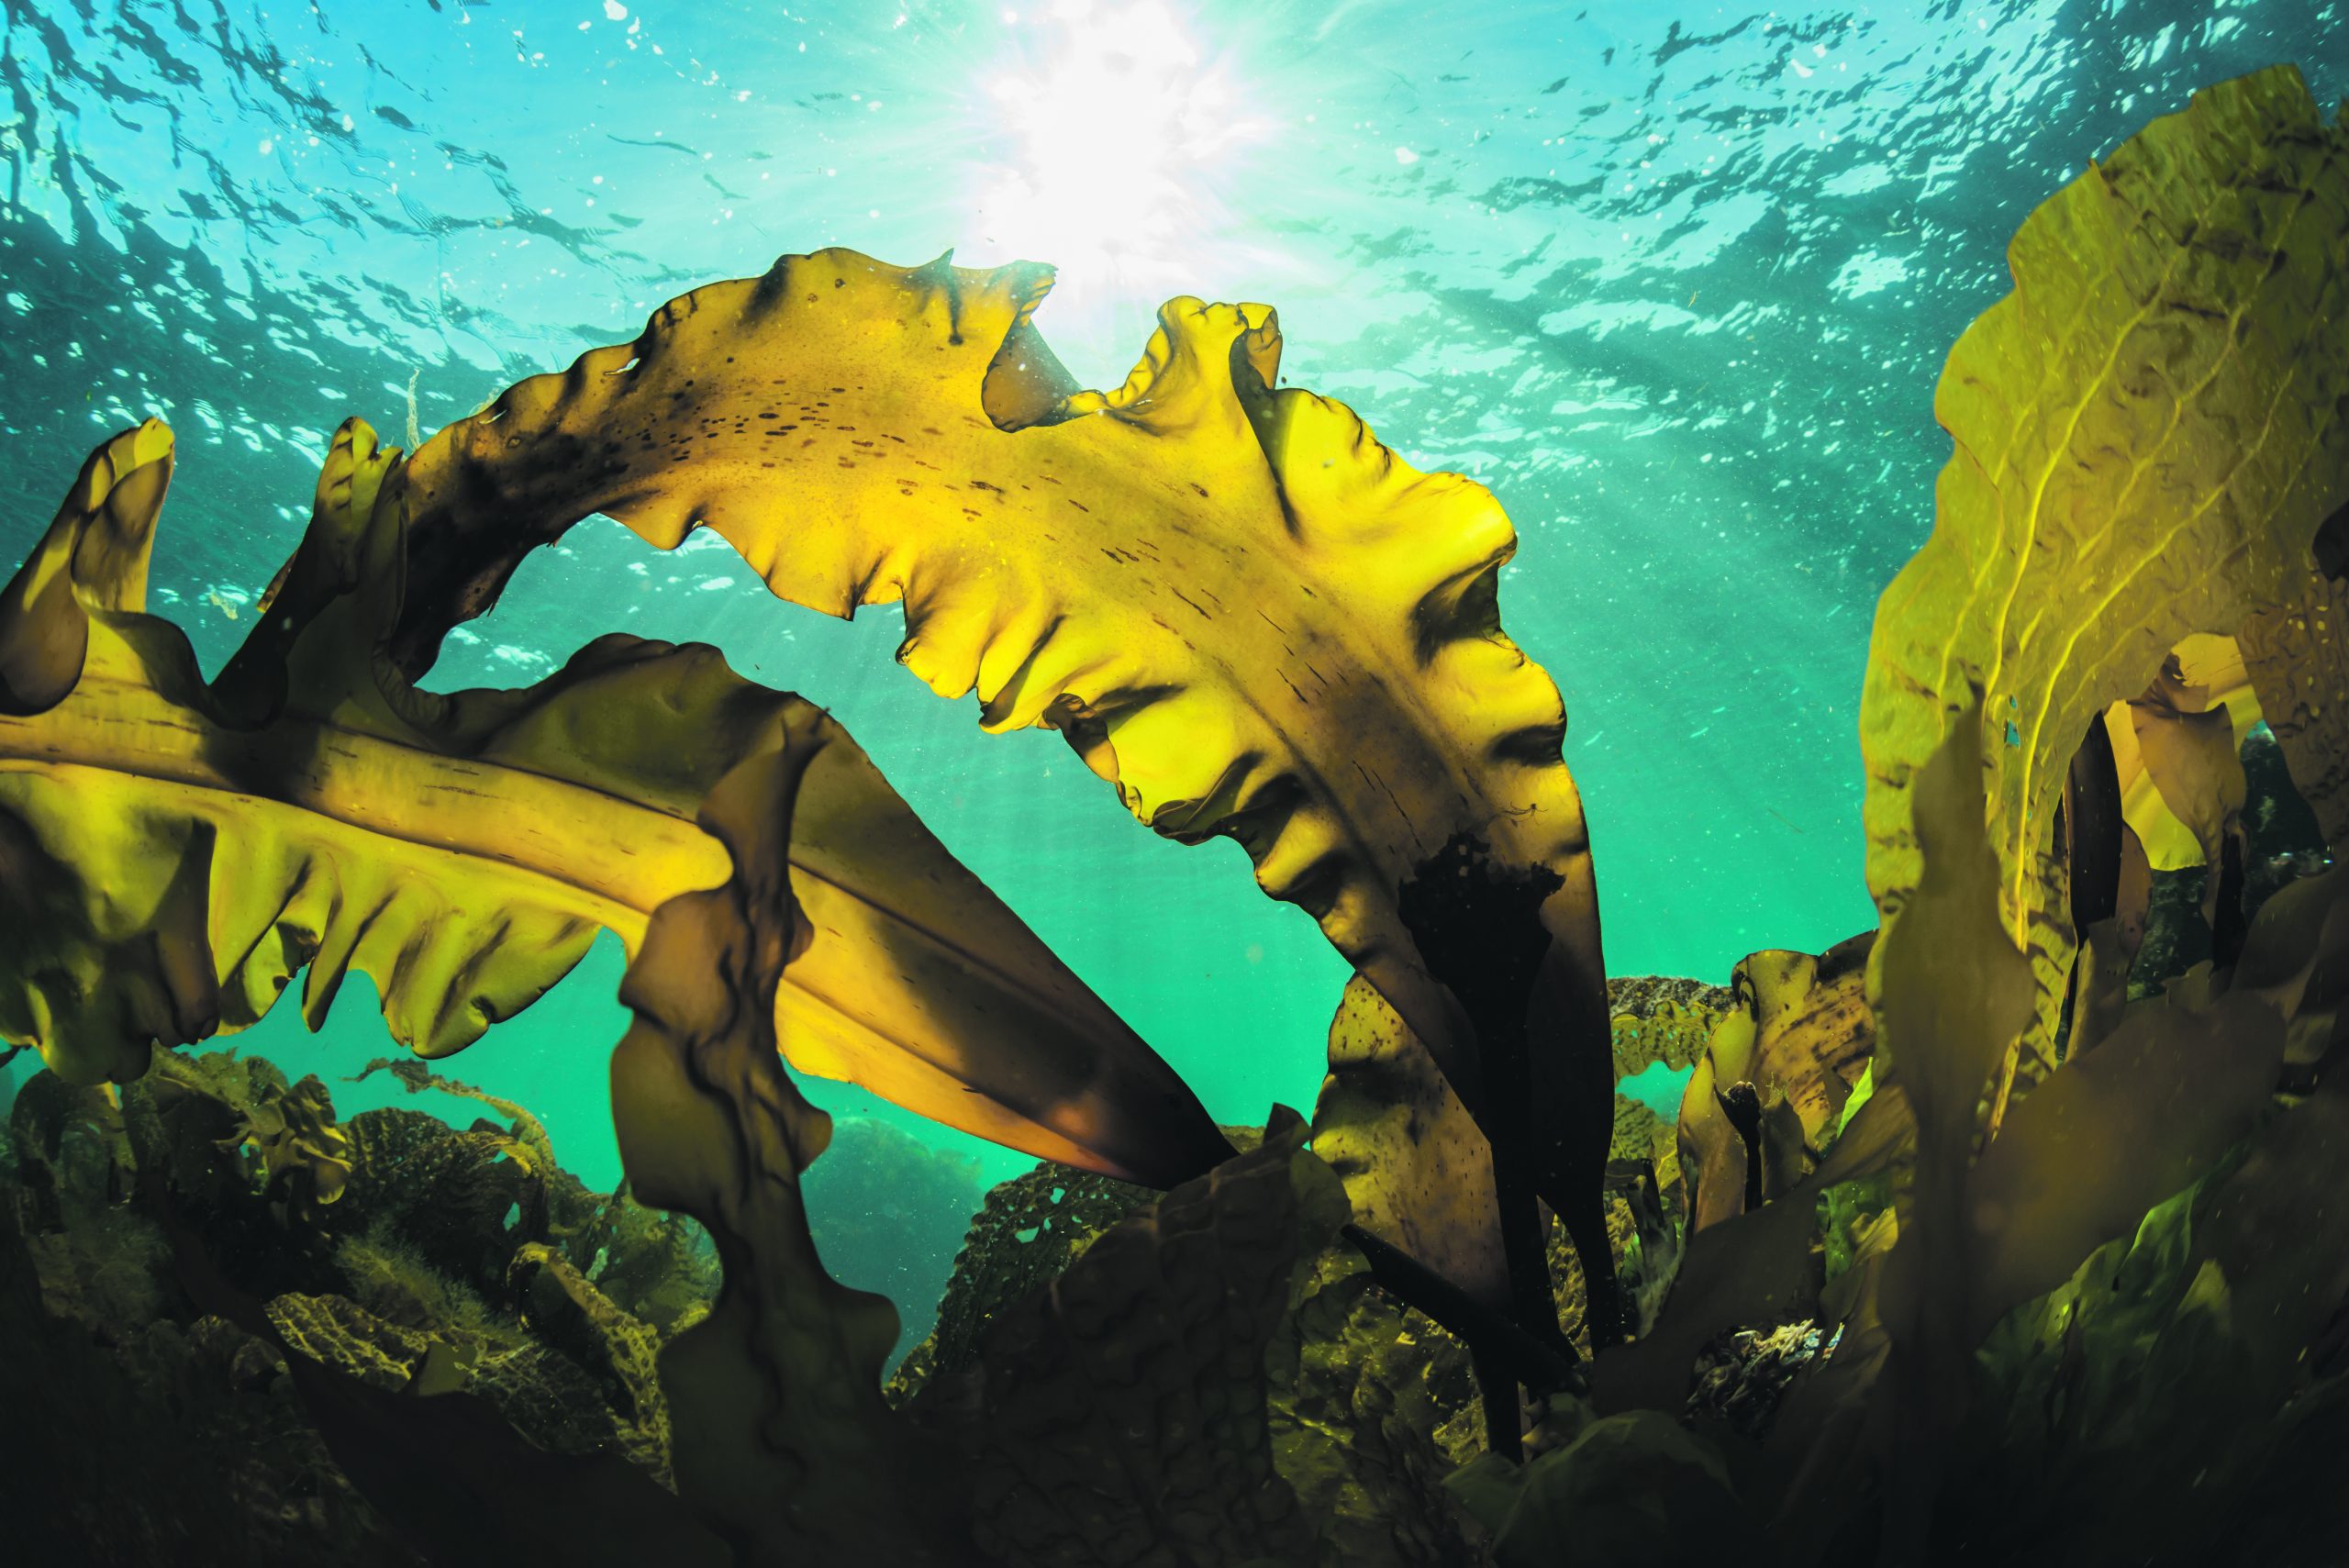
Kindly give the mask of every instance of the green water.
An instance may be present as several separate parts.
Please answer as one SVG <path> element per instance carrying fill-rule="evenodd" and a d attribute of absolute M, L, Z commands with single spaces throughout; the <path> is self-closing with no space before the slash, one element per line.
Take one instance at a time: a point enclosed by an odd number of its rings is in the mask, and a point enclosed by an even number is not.
<path fill-rule="evenodd" d="M 1558 680 L 1596 846 L 1610 970 L 1720 979 L 1759 946 L 1820 949 L 1873 922 L 1861 880 L 1855 703 L 1875 594 L 1930 527 L 1932 476 L 1947 451 L 1930 399 L 1948 343 L 2005 289 L 2002 245 L 2032 204 L 2197 84 L 2292 59 L 2325 101 L 2349 85 L 2338 6 L 2293 0 L 2223 5 L 1455 6 L 1266 1 L 1164 6 L 466 4 L 438 0 L 246 7 L 43 1 L 6 12 L 7 183 L 0 211 L 0 545 L 19 557 L 92 443 L 150 412 L 180 431 L 180 472 L 157 549 L 153 608 L 180 619 L 215 668 L 299 530 L 326 432 L 351 413 L 400 439 L 410 388 L 426 433 L 526 374 L 635 332 L 648 308 L 701 281 L 761 272 L 776 253 L 842 243 L 891 260 L 1055 261 L 1063 281 L 1038 323 L 1088 385 L 1121 380 L 1167 295 L 1266 300 L 1281 308 L 1290 380 L 1350 401 L 1414 463 L 1466 472 L 1497 491 L 1522 536 L 1501 600 L 1506 627 Z M 459 633 L 430 684 L 525 684 L 600 631 L 716 641 L 744 673 L 829 705 L 937 833 L 1185 1074 L 1220 1119 L 1260 1122 L 1274 1101 L 1309 1107 L 1344 968 L 1302 915 L 1263 899 L 1237 847 L 1159 842 L 1048 732 L 993 738 L 894 665 L 895 612 L 835 623 L 774 602 L 714 539 L 662 557 L 600 521 L 528 562 L 495 612 Z M 541 1113 L 567 1162 L 598 1185 L 616 1181 L 604 1062 L 624 1023 L 608 939 L 561 989 L 447 1067 Z M 317 1040 L 283 1010 L 238 1042 L 334 1081 L 389 1047 L 363 984 L 349 985 Z M 828 1084 L 814 1097 L 971 1157 L 983 1182 L 1025 1165 Z M 818 1183 L 817 1221 L 842 1229 L 887 1194 Z M 337 1084 L 346 1115 L 392 1092 Z"/>

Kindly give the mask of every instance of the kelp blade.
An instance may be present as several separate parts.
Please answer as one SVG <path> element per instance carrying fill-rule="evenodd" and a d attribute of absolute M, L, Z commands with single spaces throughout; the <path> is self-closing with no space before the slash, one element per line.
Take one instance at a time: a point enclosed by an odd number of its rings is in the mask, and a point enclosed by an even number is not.
<path fill-rule="evenodd" d="M 2226 635 L 2299 594 L 2320 525 L 2349 503 L 2349 425 L 2337 412 L 2349 389 L 2349 129 L 2322 120 L 2296 71 L 2282 66 L 2204 90 L 2186 111 L 2156 121 L 2032 213 L 2009 250 L 2016 290 L 1976 321 L 1951 352 L 1935 408 L 1956 450 L 1937 484 L 1934 534 L 1881 597 L 1860 715 L 1869 886 L 1887 917 L 1906 901 L 1919 875 L 1911 783 L 1954 715 L 1979 700 L 1989 832 L 2000 863 L 2000 919 L 2032 961 L 2039 1002 L 2028 1048 L 2048 1062 L 2076 943 L 2052 828 L 2071 756 L 2110 706 L 2144 694 L 2176 645 L 2197 633 Z"/>
<path fill-rule="evenodd" d="M 322 473 L 312 527 L 271 595 L 245 649 L 208 687 L 179 628 L 143 612 L 144 561 L 171 457 L 169 432 L 152 423 L 102 448 L 0 606 L 0 664 L 16 713 L 0 717 L 0 890 L 13 940 L 0 978 L 0 1031 L 79 1080 L 137 1075 L 153 1039 L 175 1045 L 253 1023 L 301 972 L 305 1019 L 317 1028 L 349 972 L 371 977 L 396 1039 L 429 1056 L 459 1050 L 562 977 L 603 928 L 634 947 L 651 909 L 674 894 L 723 880 L 727 857 L 692 818 L 715 779 L 810 706 L 736 677 L 713 649 L 606 637 L 533 688 L 438 696 L 408 687 L 378 656 L 401 605 L 403 552 L 396 508 L 374 504 L 397 459 L 356 421 L 340 431 Z M 1226 1150 L 1183 1084 L 951 856 L 843 736 L 808 780 L 795 870 L 807 888 L 812 933 L 783 1000 L 816 1072 L 854 1079 L 924 1115 L 1048 1158 L 1165 1184 L 1208 1167 Z"/>
<path fill-rule="evenodd" d="M 764 277 L 712 284 L 663 306 L 634 343 L 590 351 L 564 373 L 536 377 L 424 444 L 406 477 L 416 561 L 432 581 L 394 638 L 394 654 L 411 671 L 429 665 L 448 627 L 487 607 L 521 557 L 588 514 L 609 514 L 662 549 L 707 526 L 732 543 L 778 595 L 836 615 L 896 600 L 907 617 L 900 661 L 941 695 L 977 694 L 985 728 L 1057 727 L 1141 821 L 1182 842 L 1230 835 L 1247 848 L 1265 892 L 1303 907 L 1419 1035 L 1473 1113 L 1489 1113 L 1476 1006 L 1524 1028 L 1531 995 L 1479 996 L 1486 976 L 1435 961 L 1400 907 L 1415 879 L 1480 873 L 1462 949 L 1554 943 L 1551 992 L 1532 1021 L 1535 1086 L 1550 1114 L 1549 1191 L 1598 1184 L 1608 1129 L 1608 1036 L 1594 882 L 1580 799 L 1559 753 L 1564 718 L 1555 685 L 1499 628 L 1497 578 L 1517 539 L 1494 498 L 1462 476 L 1413 471 L 1341 405 L 1278 384 L 1279 331 L 1268 308 L 1174 300 L 1128 382 L 1111 394 L 1067 392 L 1028 320 L 1050 283 L 1043 268 L 900 268 L 837 250 L 782 259 Z"/>

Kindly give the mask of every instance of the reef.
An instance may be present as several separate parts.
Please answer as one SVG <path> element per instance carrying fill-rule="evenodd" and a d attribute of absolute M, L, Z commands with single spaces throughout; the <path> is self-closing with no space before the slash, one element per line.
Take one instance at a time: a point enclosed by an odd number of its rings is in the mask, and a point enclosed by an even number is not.
<path fill-rule="evenodd" d="M 188 1057 L 159 1051 L 152 1070 L 112 1094 L 37 1074 L 17 1095 L 7 1124 L 7 1183 L 0 1191 L 0 1311 L 6 1314 L 11 1409 L 75 1411 L 57 1428 L 10 1422 L 6 1458 L 15 1510 L 14 1539 L 64 1560 L 134 1563 L 196 1561 L 407 1562 L 419 1561 L 337 1462 L 288 1365 L 358 1389 L 461 1394 L 484 1402 L 517 1441 L 556 1454 L 616 1454 L 658 1483 L 668 1478 L 669 1422 L 654 1364 L 660 1344 L 706 1313 L 718 1286 L 716 1258 L 696 1225 L 585 1187 L 555 1163 L 542 1129 L 520 1108 L 490 1099 L 507 1118 L 459 1129 L 414 1109 L 377 1109 L 339 1122 L 327 1087 L 313 1076 L 293 1084 L 269 1061 L 224 1051 Z M 488 1096 L 405 1062 L 390 1065 L 417 1086 Z"/>
<path fill-rule="evenodd" d="M 436 1562 L 1163 1565 L 1743 1561 L 1799 1563 L 2326 1559 L 2335 1536 L 2349 1281 L 2343 1085 L 2343 619 L 2349 520 L 2349 133 L 2283 68 L 2210 88 L 2050 196 L 2014 238 L 2013 286 L 1954 345 L 1935 403 L 1953 444 L 1930 538 L 1878 603 L 1858 724 L 1871 929 L 1824 949 L 1756 951 L 1718 985 L 1607 980 L 1589 826 L 1562 759 L 1558 688 L 1501 630 L 1498 578 L 1516 535 L 1481 486 L 1406 465 L 1346 407 L 1284 383 L 1271 310 L 1176 299 L 1120 389 L 1074 387 L 1034 326 L 1044 269 L 902 268 L 829 250 L 672 301 L 645 328 L 401 453 L 349 422 L 327 456 L 307 531 L 217 678 L 143 599 L 173 442 L 152 421 L 93 452 L 0 611 L 0 1035 L 48 1063 L 18 1102 L 6 1296 L 36 1409 L 64 1389 L 97 1418 L 12 1427 L 27 1475 L 105 1475 L 144 1499 L 112 1510 L 61 1480 L 39 1529 L 150 1559 L 183 1519 L 249 1557 L 405 1551 Z M 521 558 L 599 511 L 664 550 L 711 528 L 780 596 L 831 613 L 902 601 L 905 666 L 996 728 L 1055 728 L 1144 824 L 1180 843 L 1229 836 L 1351 963 L 1316 1106 L 1219 1129 L 1178 1075 L 945 850 L 818 704 L 742 680 L 712 650 L 603 637 L 530 689 L 433 695 L 417 684 L 450 628 L 487 608 Z M 807 1194 L 837 1134 L 784 1061 L 1052 1162 L 983 1205 L 931 1331 L 885 1382 L 899 1312 L 827 1267 Z M 431 1072 L 561 979 L 601 929 L 629 951 L 610 1081 L 627 1193 L 594 1195 L 563 1175 L 530 1116 Z M 335 1118 L 326 1086 L 187 1045 L 252 1024 L 290 991 L 314 1028 L 349 973 L 373 980 L 407 1080 L 475 1095 L 502 1118 L 460 1131 L 408 1112 Z M 1674 1125 L 1614 1086 L 1658 1065 L 1688 1074 Z"/>
<path fill-rule="evenodd" d="M 529 1448 L 577 1458 L 615 1455 L 662 1488 L 673 1488 L 671 1420 L 656 1369 L 661 1348 L 706 1316 L 719 1286 L 717 1253 L 700 1226 L 586 1187 L 562 1167 L 545 1130 L 527 1108 L 408 1060 L 372 1062 L 361 1073 L 479 1101 L 493 1113 L 462 1129 L 405 1107 L 338 1118 L 328 1085 L 237 1052 L 159 1053 L 150 1072 L 110 1095 L 39 1073 L 18 1094 L 0 1149 L 0 1262 L 6 1265 L 5 1331 L 16 1345 L 71 1347 L 16 1364 L 17 1393 L 155 1434 L 148 1462 L 172 1484 L 121 1496 L 70 1446 L 28 1442 L 6 1454 L 13 1495 L 44 1498 L 41 1544 L 127 1563 L 188 1561 L 413 1562 L 429 1559 L 353 1485 L 289 1367 L 382 1391 L 477 1397 Z M 1388 1300 L 1342 1241 L 1302 1262 L 1264 1352 L 1274 1463 L 1330 1527 L 1328 1561 L 1437 1563 L 1458 1561 L 1479 1535 L 1441 1481 L 1478 1451 L 1484 1418 L 1466 1346 L 1438 1323 Z M 809 1225 L 836 1269 L 867 1259 L 919 1257 L 922 1238 L 873 1236 L 869 1202 L 920 1206 L 963 1238 L 940 1311 L 885 1385 L 894 1407 L 984 1372 L 992 1324 L 1054 1284 L 1108 1233 L 1154 1208 L 1151 1189 L 1049 1162 L 958 1208 L 957 1167 L 881 1124 L 846 1123 L 829 1182 L 861 1206 Z M 1638 1277 L 1637 1241 L 1627 1211 L 1616 1227 L 1618 1269 Z M 221 1455 L 235 1456 L 234 1485 L 212 1490 Z M 1553 1234 L 1553 1265 L 1572 1273 L 1572 1248 Z M 1258 1147 L 1260 1129 L 1226 1128 L 1236 1148 Z"/>

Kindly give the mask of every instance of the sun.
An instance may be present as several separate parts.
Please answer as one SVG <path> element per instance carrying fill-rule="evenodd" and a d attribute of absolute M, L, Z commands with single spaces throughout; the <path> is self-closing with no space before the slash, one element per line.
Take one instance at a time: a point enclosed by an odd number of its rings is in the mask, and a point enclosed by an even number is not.
<path fill-rule="evenodd" d="M 1062 0 L 1037 13 L 1006 12 L 1008 58 L 986 78 L 981 140 L 986 155 L 974 185 L 976 204 L 968 230 L 991 255 L 1050 261 L 1070 280 L 1119 295 L 1186 292 L 1202 286 L 1200 264 L 1226 221 L 1224 200 L 1244 150 L 1267 139 L 1273 124 L 1254 108 L 1230 68 L 1199 46 L 1185 15 L 1162 0 Z"/>

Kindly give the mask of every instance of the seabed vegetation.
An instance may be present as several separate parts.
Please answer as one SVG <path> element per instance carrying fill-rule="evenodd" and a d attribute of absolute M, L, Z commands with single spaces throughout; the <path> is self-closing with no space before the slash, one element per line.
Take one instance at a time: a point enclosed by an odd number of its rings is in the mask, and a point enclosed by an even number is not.
<path fill-rule="evenodd" d="M 26 1561 L 1117 1565 L 2336 1562 L 2349 1516 L 2336 1456 L 2349 1438 L 2349 876 L 2332 859 L 2349 820 L 2349 134 L 2284 67 L 2208 89 L 2049 198 L 2013 239 L 2014 288 L 1953 348 L 1935 407 L 1953 441 L 1930 539 L 1882 595 L 1864 682 L 1866 873 L 1881 923 L 1823 952 L 1755 951 L 1721 985 L 1605 974 L 1590 830 L 1562 756 L 1558 689 L 1502 631 L 1497 576 L 1517 539 L 1483 487 L 1404 464 L 1348 407 L 1286 384 L 1273 311 L 1177 298 L 1120 388 L 1077 388 L 1034 324 L 1048 269 L 901 268 L 829 250 L 673 300 L 634 342 L 595 350 L 403 452 L 353 419 L 335 435 L 306 531 L 214 680 L 144 594 L 174 446 L 152 420 L 99 447 L 0 606 L 0 1037 L 41 1059 L 8 1121 L 0 1255 L 11 1536 Z M 836 615 L 901 600 L 906 668 L 996 730 L 1052 727 L 1146 826 L 1184 844 L 1229 836 L 1351 963 L 1319 1104 L 1230 1129 L 936 839 L 818 702 L 746 681 L 713 648 L 603 636 L 535 686 L 435 695 L 415 684 L 529 553 L 600 513 L 664 550 L 713 529 L 783 598 Z M 800 1189 L 832 1135 L 782 1061 L 1041 1161 L 985 1199 L 932 1330 L 885 1380 L 896 1309 L 826 1272 Z M 606 929 L 626 944 L 629 1029 L 609 1059 L 622 1189 L 584 1186 L 530 1113 L 436 1068 L 553 986 Z M 236 1051 L 184 1052 L 291 1005 L 313 1026 L 356 972 L 412 1056 L 370 1068 L 484 1104 L 466 1129 L 402 1106 L 339 1118 L 328 1084 Z M 1694 1069 L 1674 1127 L 1615 1087 L 1652 1062 Z"/>

